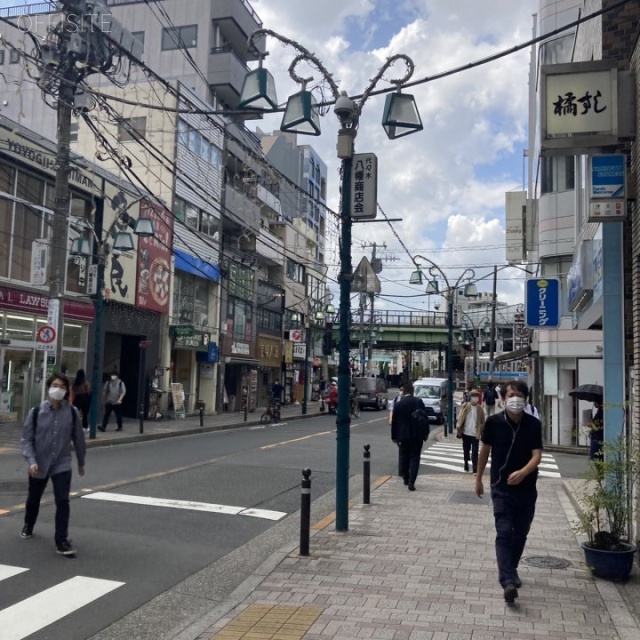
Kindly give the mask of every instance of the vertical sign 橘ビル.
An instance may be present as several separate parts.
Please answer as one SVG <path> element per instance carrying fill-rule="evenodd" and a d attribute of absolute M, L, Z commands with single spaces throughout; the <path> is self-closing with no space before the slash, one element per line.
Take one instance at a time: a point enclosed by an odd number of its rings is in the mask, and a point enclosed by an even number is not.
<path fill-rule="evenodd" d="M 371 153 L 365 153 L 361 154 L 354 154 L 353 158 L 351 184 L 351 208 L 352 218 L 354 221 L 375 219 L 377 212 L 377 158 L 375 154 Z"/>
<path fill-rule="evenodd" d="M 560 324 L 560 283 L 558 278 L 532 278 L 527 280 L 526 287 L 526 303 L 525 308 L 526 326 L 530 328 L 541 329 L 550 329 L 557 328 Z"/>
<path fill-rule="evenodd" d="M 139 218 L 151 218 L 154 228 L 154 235 L 150 237 L 142 237 L 138 239 L 138 247 L 136 304 L 138 308 L 164 313 L 168 313 L 171 271 L 171 253 L 173 230 L 173 216 L 164 206 L 146 200 L 142 200 L 140 206 Z"/>

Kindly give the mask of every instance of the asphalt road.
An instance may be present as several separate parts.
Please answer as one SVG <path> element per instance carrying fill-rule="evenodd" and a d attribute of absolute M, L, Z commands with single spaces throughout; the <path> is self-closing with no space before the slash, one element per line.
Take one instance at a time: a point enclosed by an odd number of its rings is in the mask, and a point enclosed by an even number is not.
<path fill-rule="evenodd" d="M 209 612 L 276 550 L 297 540 L 300 499 L 301 468 L 312 468 L 313 522 L 332 512 L 335 506 L 335 416 L 323 416 L 279 425 L 246 428 L 90 450 L 85 478 L 74 477 L 73 490 L 79 493 L 72 501 L 71 536 L 79 554 L 72 560 L 56 556 L 53 545 L 53 505 L 43 505 L 33 539 L 23 541 L 19 536 L 23 515 L 22 511 L 0 518 L 0 637 L 4 640 L 31 638 L 51 640 L 111 640 L 134 637 L 138 640 L 170 638 L 192 620 Z M 351 496 L 359 493 L 364 443 L 371 444 L 372 478 L 397 473 L 397 451 L 389 440 L 388 413 L 366 410 L 354 421 L 351 437 L 350 472 L 354 478 Z M 434 433 L 423 453 L 421 476 L 455 472 L 463 473 L 460 441 L 452 437 L 434 443 Z M 25 464 L 17 454 L 2 454 L 0 461 L 0 509 L 9 509 L 25 500 Z M 579 476 L 586 458 L 556 453 L 546 460 L 550 475 Z"/>
<path fill-rule="evenodd" d="M 23 512 L 0 518 L 0 637 L 7 640 L 27 637 L 56 640 L 85 640 L 235 550 L 249 546 L 272 528 L 283 527 L 283 539 L 270 542 L 269 550 L 297 539 L 298 527 L 284 527 L 287 517 L 299 510 L 301 468 L 312 468 L 312 496 L 315 501 L 335 487 L 335 417 L 325 416 L 259 428 L 244 428 L 201 435 L 90 450 L 85 478 L 74 477 L 73 490 L 81 494 L 73 500 L 70 535 L 79 553 L 73 560 L 57 556 L 52 545 L 54 506 L 43 504 L 33 539 L 20 540 Z M 353 428 L 351 438 L 351 474 L 361 474 L 363 445 L 369 443 L 372 449 L 372 478 L 394 472 L 398 456 L 390 443 L 386 412 L 363 411 Z M 23 501 L 25 489 L 24 463 L 15 455 L 4 455 L 2 459 L 4 492 L 0 494 L 0 507 L 5 509 Z M 167 617 L 158 620 L 146 618 L 144 634 L 128 631 L 128 637 L 164 637 Z M 230 507 L 259 509 L 258 516 L 202 511 L 196 508 L 226 509 Z M 228 582 L 230 589 L 265 558 L 257 552 L 253 563 Z M 97 492 L 126 497 L 124 502 L 87 498 Z M 141 499 L 173 501 L 169 507 L 135 503 Z M 176 604 L 174 616 L 167 616 L 178 623 L 185 617 L 184 606 Z M 51 624 L 46 612 L 52 608 L 56 617 L 66 608 L 71 610 Z M 324 511 L 313 513 L 317 519 L 333 510 L 331 501 Z M 200 606 L 212 608 L 211 602 L 202 602 L 195 607 L 200 613 Z M 185 505 L 177 501 L 199 502 L 203 505 Z M 4 635 L 7 628 L 16 628 L 14 635 Z M 100 637 L 122 637 L 105 631 Z M 226 595 L 217 591 L 214 601 Z"/>

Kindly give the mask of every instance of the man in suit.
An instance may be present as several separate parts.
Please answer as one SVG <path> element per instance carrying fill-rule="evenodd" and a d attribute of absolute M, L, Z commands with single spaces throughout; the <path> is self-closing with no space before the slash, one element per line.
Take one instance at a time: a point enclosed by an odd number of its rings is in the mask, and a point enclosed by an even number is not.
<path fill-rule="evenodd" d="M 409 382 L 404 385 L 404 394 L 401 399 L 395 401 L 392 415 L 391 436 L 393 442 L 398 444 L 400 451 L 401 470 L 405 486 L 411 491 L 416 491 L 415 483 L 417 478 L 423 441 L 422 437 L 412 433 L 412 414 L 417 409 L 424 409 L 424 405 L 421 399 L 414 397 L 413 392 L 413 384 Z"/>

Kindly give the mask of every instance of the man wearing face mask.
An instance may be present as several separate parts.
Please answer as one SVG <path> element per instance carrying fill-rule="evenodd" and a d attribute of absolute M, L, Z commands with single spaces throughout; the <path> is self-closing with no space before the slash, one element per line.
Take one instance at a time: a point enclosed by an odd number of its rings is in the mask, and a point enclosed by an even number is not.
<path fill-rule="evenodd" d="M 42 495 L 50 477 L 52 482 L 56 506 L 55 525 L 55 541 L 57 553 L 64 556 L 73 557 L 75 553 L 68 538 L 68 529 L 70 513 L 69 498 L 72 473 L 70 444 L 73 442 L 78 464 L 78 472 L 80 476 L 84 475 L 86 448 L 81 418 L 76 408 L 68 402 L 70 384 L 66 375 L 55 373 L 47 381 L 48 399 L 30 411 L 23 426 L 22 445 L 22 454 L 29 466 L 29 485 L 24 524 L 21 535 L 24 540 L 32 537 L 38 514 Z"/>
<path fill-rule="evenodd" d="M 464 404 L 461 410 L 456 423 L 457 433 L 457 437 L 463 439 L 463 446 L 464 468 L 465 472 L 469 472 L 469 461 L 471 460 L 473 473 L 477 474 L 479 438 L 481 438 L 485 422 L 485 414 L 483 408 L 479 402 L 480 398 L 480 392 L 475 389 L 470 392 L 470 399 L 468 403 Z"/>
<path fill-rule="evenodd" d="M 126 393 L 126 387 L 116 372 L 110 375 L 110 380 L 104 384 L 105 407 L 102 425 L 97 428 L 101 431 L 105 432 L 112 411 L 116 417 L 117 427 L 116 431 L 122 431 L 123 422 L 122 419 L 122 402 Z"/>
<path fill-rule="evenodd" d="M 478 497 L 483 497 L 484 491 L 482 476 L 491 454 L 491 494 L 493 505 L 496 534 L 495 544 L 500 584 L 504 591 L 505 602 L 513 603 L 518 596 L 518 590 L 522 585 L 517 570 L 534 515 L 537 496 L 536 484 L 542 452 L 542 428 L 540 420 L 524 411 L 528 394 L 528 386 L 521 380 L 513 380 L 503 385 L 502 396 L 506 411 L 487 418 L 481 439 L 483 444 L 479 457 L 475 490 Z"/>

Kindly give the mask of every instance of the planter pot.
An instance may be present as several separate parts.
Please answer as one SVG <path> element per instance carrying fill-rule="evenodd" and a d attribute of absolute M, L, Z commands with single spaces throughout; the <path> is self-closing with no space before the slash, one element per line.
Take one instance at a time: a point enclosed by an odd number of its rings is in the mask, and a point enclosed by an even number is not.
<path fill-rule="evenodd" d="M 580 543 L 585 553 L 585 560 L 587 565 L 592 572 L 594 576 L 615 581 L 623 581 L 627 580 L 631 572 L 633 565 L 633 561 L 636 548 L 629 544 L 624 544 L 627 548 L 623 550 L 613 551 L 595 549 L 590 547 L 585 543 Z"/>

